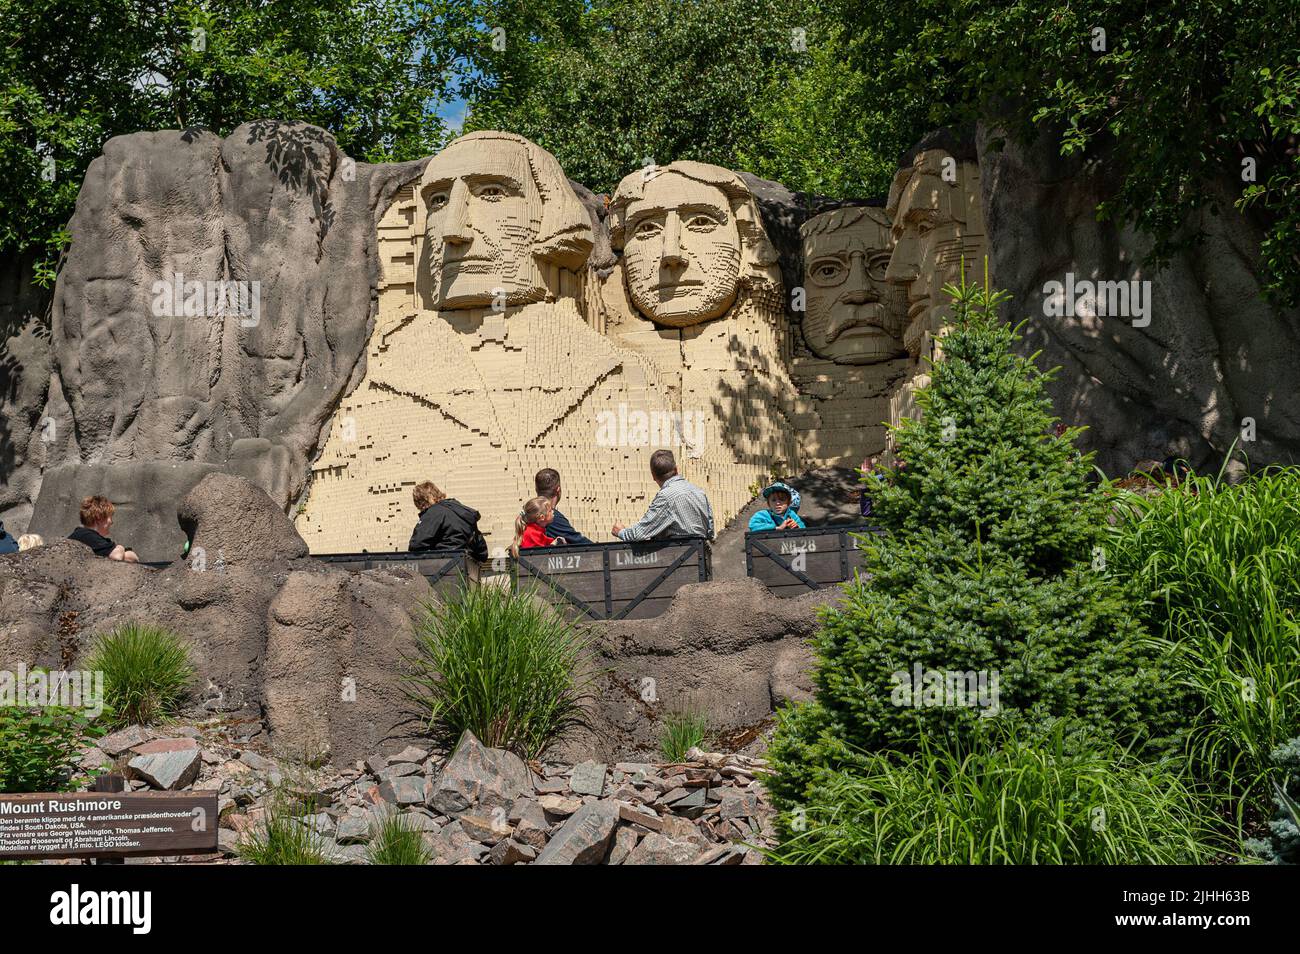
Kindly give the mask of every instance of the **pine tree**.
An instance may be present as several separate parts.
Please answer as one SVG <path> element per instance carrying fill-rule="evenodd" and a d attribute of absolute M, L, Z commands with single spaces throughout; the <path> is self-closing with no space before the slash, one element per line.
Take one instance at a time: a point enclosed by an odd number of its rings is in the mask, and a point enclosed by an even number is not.
<path fill-rule="evenodd" d="M 923 417 L 904 421 L 895 431 L 898 462 L 888 483 L 875 492 L 875 516 L 886 533 L 871 542 L 866 574 L 845 587 L 841 604 L 826 610 L 816 642 L 815 701 L 785 713 L 768 752 L 778 773 L 768 784 L 779 807 L 789 811 L 804 803 L 822 770 L 853 769 L 873 750 L 916 751 L 922 734 L 966 742 L 980 735 L 990 717 L 1033 734 L 1063 728 L 1075 746 L 1092 736 L 1136 742 L 1170 735 L 1172 727 L 1156 724 L 1154 713 L 1168 711 L 1159 662 L 1148 649 L 1124 585 L 1107 574 L 1101 540 L 1109 503 L 1095 480 L 1090 456 L 1074 448 L 1079 428 L 1057 430 L 1045 386 L 1052 376 L 1013 350 L 1019 335 L 996 314 L 1009 295 L 983 285 L 947 286 L 954 301 L 954 328 L 941 340 L 943 356 L 917 398 Z M 985 691 L 974 693 L 983 673 Z"/>

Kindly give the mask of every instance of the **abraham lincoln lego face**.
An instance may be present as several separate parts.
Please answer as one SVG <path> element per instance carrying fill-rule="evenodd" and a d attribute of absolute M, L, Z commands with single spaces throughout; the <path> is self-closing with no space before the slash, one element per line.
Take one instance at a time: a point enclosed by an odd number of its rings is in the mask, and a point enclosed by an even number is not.
<path fill-rule="evenodd" d="M 830 211 L 812 219 L 803 227 L 804 281 L 807 305 L 802 327 L 805 341 L 816 356 L 843 364 L 865 364 L 893 359 L 906 353 L 903 342 L 904 302 L 901 291 L 884 280 L 890 257 L 890 224 L 883 210 L 871 208 L 853 208 Z"/>
<path fill-rule="evenodd" d="M 657 323 L 673 327 L 684 327 L 719 318 L 736 300 L 741 261 L 740 231 L 726 194 L 719 187 L 668 170 L 652 176 L 635 199 L 626 206 L 624 222 L 624 264 L 627 287 L 636 309 Z"/>
<path fill-rule="evenodd" d="M 434 308 L 486 307 L 502 297 L 511 304 L 540 297 L 543 287 L 533 252 L 542 216 L 542 199 L 533 178 L 525 145 L 507 140 L 471 140 L 457 140 L 428 162 L 420 185 L 426 211 L 426 241 L 430 243 L 428 258 Z"/>
<path fill-rule="evenodd" d="M 945 284 L 959 283 L 964 267 L 968 281 L 985 250 L 982 219 L 980 215 L 977 166 L 973 163 L 959 163 L 946 151 L 935 149 L 919 153 L 911 167 L 896 174 L 889 201 L 894 245 L 885 279 L 906 293 L 908 328 L 937 332 L 944 323 L 949 301 L 942 291 Z"/>

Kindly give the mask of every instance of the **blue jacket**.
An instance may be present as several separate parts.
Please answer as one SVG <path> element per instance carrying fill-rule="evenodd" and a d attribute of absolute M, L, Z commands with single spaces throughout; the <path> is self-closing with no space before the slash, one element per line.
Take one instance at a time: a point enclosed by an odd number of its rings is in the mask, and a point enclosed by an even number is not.
<path fill-rule="evenodd" d="M 769 531 L 774 530 L 788 518 L 794 520 L 800 529 L 806 529 L 805 524 L 797 513 L 791 508 L 782 516 L 778 517 L 769 509 L 760 510 L 750 518 L 748 528 L 749 532 Z"/>
<path fill-rule="evenodd" d="M 553 538 L 562 538 L 569 544 L 590 544 L 594 542 L 580 533 L 573 527 L 560 511 L 557 509 L 553 511 L 553 519 L 546 529 L 547 536 Z"/>
<path fill-rule="evenodd" d="M 0 555 L 13 553 L 19 551 L 18 541 L 4 530 L 3 523 L 0 521 Z"/>

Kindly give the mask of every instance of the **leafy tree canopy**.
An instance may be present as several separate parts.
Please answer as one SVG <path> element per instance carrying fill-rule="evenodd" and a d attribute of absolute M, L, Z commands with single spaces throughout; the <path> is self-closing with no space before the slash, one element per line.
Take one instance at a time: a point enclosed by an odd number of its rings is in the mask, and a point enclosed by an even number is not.
<path fill-rule="evenodd" d="M 8 172 L 0 183 L 0 248 L 13 252 L 32 250 L 47 257 L 43 275 L 49 280 L 48 259 L 67 238 L 60 229 L 70 216 L 85 170 L 111 136 L 143 130 L 205 127 L 224 135 L 243 122 L 265 118 L 302 120 L 327 128 L 349 154 L 370 161 L 414 158 L 438 149 L 449 133 L 436 110 L 454 95 L 454 68 L 477 35 L 470 4 L 455 0 L 273 0 L 252 4 L 238 0 L 0 0 L 0 161 Z"/>

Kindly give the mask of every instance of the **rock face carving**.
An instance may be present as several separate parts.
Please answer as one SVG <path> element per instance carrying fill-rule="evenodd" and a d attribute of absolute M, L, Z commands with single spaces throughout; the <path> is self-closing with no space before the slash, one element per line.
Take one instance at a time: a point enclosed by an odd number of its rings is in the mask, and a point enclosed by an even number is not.
<path fill-rule="evenodd" d="M 983 281 L 983 262 L 988 251 L 983 222 L 978 163 L 960 158 L 944 148 L 920 148 L 893 180 L 886 210 L 892 222 L 892 247 L 885 279 L 905 292 L 907 312 L 904 341 L 908 354 L 915 359 L 907 376 L 890 397 L 889 423 L 920 415 L 915 400 L 916 391 L 929 384 L 929 365 L 941 356 L 938 340 L 951 316 L 951 300 L 943 291 L 944 285 L 960 283 L 964 271 L 967 282 Z"/>
<path fill-rule="evenodd" d="M 602 329 L 621 345 L 650 357 L 662 378 L 679 383 L 682 417 L 696 421 L 704 440 L 688 451 L 687 476 L 708 490 L 715 509 L 727 521 L 750 501 L 750 487 L 769 473 L 797 473 L 816 467 L 860 463 L 864 455 L 882 449 L 891 392 L 909 366 L 902 345 L 902 294 L 882 278 L 890 234 L 882 209 L 829 212 L 809 225 L 809 243 L 827 266 L 832 260 L 845 267 L 844 287 L 836 286 L 829 272 L 822 272 L 823 287 L 805 289 L 812 299 L 802 336 L 786 310 L 780 262 L 749 180 L 722 168 L 685 162 L 633 173 L 622 181 L 610 206 L 612 247 L 623 254 L 618 267 L 600 286 Z M 873 280 L 858 267 L 865 254 L 877 277 Z"/>
<path fill-rule="evenodd" d="M 662 327 L 685 328 L 721 317 L 732 307 L 742 284 L 750 293 L 781 295 L 776 251 L 768 241 L 748 188 L 736 173 L 704 163 L 685 161 L 662 167 L 651 167 L 623 178 L 610 203 L 612 246 L 623 251 L 624 278 L 632 301 L 640 313 Z"/>
<path fill-rule="evenodd" d="M 841 364 L 869 364 L 906 355 L 903 336 L 906 319 L 906 296 L 901 287 L 885 281 L 891 255 L 891 218 L 882 208 L 851 207 L 823 213 L 808 220 L 802 227 L 806 313 L 801 324 L 804 341 L 815 356 Z"/>
<path fill-rule="evenodd" d="M 769 240 L 751 190 L 739 175 L 723 168 L 696 162 L 680 162 L 630 174 L 620 183 L 610 203 L 611 246 L 622 255 L 617 268 L 600 284 L 600 327 L 616 343 L 646 357 L 676 395 L 675 410 L 687 425 L 679 456 L 684 474 L 707 491 L 720 524 L 730 520 L 751 498 L 750 486 L 775 470 L 798 469 L 800 456 L 794 420 L 799 398 L 790 374 L 791 328 L 783 309 L 784 292 L 777 252 Z"/>
<path fill-rule="evenodd" d="M 975 162 L 963 162 L 944 149 L 923 149 L 917 152 L 910 166 L 898 171 L 891 186 L 887 209 L 892 225 L 893 244 L 885 279 L 905 289 L 908 321 L 905 337 L 908 352 L 915 357 L 921 354 L 925 335 L 937 336 L 949 316 L 950 299 L 941 291 L 945 284 L 959 282 L 963 267 L 970 281 L 982 276 L 982 262 L 987 251 L 980 201 L 979 168 Z"/>
<path fill-rule="evenodd" d="M 51 439 L 42 443 L 46 468 L 29 528 L 53 540 L 75 528 L 80 499 L 102 492 L 118 503 L 114 532 L 148 560 L 177 557 L 185 538 L 175 521 L 175 503 L 208 472 L 221 471 L 247 476 L 286 508 L 299 494 L 331 413 L 360 371 L 370 330 L 375 212 L 400 185 L 418 174 L 418 165 L 368 166 L 353 164 L 322 129 L 298 123 L 253 122 L 224 138 L 202 131 L 143 133 L 111 139 L 87 172 L 70 227 L 73 243 L 58 279 L 52 312 L 51 377 L 43 418 Z"/>
<path fill-rule="evenodd" d="M 534 495 L 532 476 L 543 467 L 559 468 L 568 491 L 562 508 L 571 521 L 594 538 L 604 539 L 613 522 L 634 520 L 654 489 L 648 478 L 649 445 L 632 445 L 607 432 L 611 415 L 633 411 L 670 417 L 671 395 L 647 361 L 617 347 L 589 324 L 584 314 L 586 263 L 593 241 L 590 216 L 551 155 L 521 136 L 480 131 L 460 138 L 428 162 L 418 187 L 403 190 L 379 223 L 380 290 L 378 323 L 370 342 L 366 376 L 338 410 L 296 526 L 316 552 L 405 549 L 416 518 L 410 487 L 426 478 L 479 511 L 490 548 L 502 553 L 513 539 L 514 520 L 522 501 Z"/>

